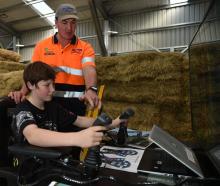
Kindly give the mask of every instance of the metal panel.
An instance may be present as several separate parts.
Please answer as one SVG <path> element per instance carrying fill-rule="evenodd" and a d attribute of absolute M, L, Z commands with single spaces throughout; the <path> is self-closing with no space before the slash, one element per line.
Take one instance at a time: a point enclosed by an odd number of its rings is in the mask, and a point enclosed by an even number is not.
<path fill-rule="evenodd" d="M 152 45 L 157 48 L 171 47 L 175 47 L 188 45 L 192 38 L 199 24 L 202 20 L 209 4 L 209 1 L 197 1 L 197 2 L 181 6 L 171 7 L 165 9 L 155 10 L 138 13 L 118 16 L 112 19 L 110 24 L 114 30 L 119 32 L 119 34 L 113 38 L 112 47 L 113 52 L 125 52 L 134 51 L 145 50 L 149 49 L 148 44 Z M 201 33 L 200 38 L 196 38 L 197 42 L 208 41 L 212 41 L 217 39 L 217 35 L 212 33 L 217 33 L 216 22 L 218 20 L 213 20 L 204 27 L 205 30 Z M 128 45 L 133 47 L 129 49 L 127 44 L 131 42 L 127 40 L 132 40 L 132 44 Z"/>
<path fill-rule="evenodd" d="M 20 41 L 20 44 L 22 44 L 26 46 L 35 44 L 39 41 L 48 37 L 52 35 L 53 35 L 54 31 L 53 29 L 49 29 L 51 30 L 41 31 L 25 32 L 24 35 L 23 33 Z"/>
<path fill-rule="evenodd" d="M 8 46 L 12 41 L 13 37 L 9 35 L 4 35 L 6 36 L 0 37 L 0 41 L 1 45 L 3 48 L 7 48 Z"/>
<path fill-rule="evenodd" d="M 22 57 L 21 60 L 22 62 L 26 62 L 31 61 L 32 55 L 34 48 L 35 47 L 29 47 L 25 48 L 21 48 L 20 50 L 20 53 Z"/>
<path fill-rule="evenodd" d="M 89 36 L 96 35 L 96 32 L 95 27 L 92 21 L 91 20 L 87 20 L 87 21 L 80 22 L 77 24 L 77 28 L 76 32 L 79 37 L 84 37 Z M 103 26 L 103 20 L 100 20 L 101 24 L 102 28 Z"/>
<path fill-rule="evenodd" d="M 82 39 L 90 43 L 93 47 L 96 53 L 96 55 L 100 55 L 101 53 L 100 46 L 99 48 L 99 43 L 97 37 L 92 37 L 94 38 L 88 38 L 85 40 L 86 39 Z"/>

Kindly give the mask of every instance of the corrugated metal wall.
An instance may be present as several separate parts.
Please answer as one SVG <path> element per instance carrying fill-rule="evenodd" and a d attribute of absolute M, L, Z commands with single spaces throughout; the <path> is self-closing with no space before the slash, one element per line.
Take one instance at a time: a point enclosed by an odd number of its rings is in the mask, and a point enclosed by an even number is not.
<path fill-rule="evenodd" d="M 77 28 L 76 35 L 80 37 L 83 40 L 87 41 L 92 44 L 92 45 L 94 48 L 96 52 L 96 54 L 99 54 L 100 53 L 100 49 L 98 39 L 96 33 L 95 26 L 92 20 L 86 20 L 88 21 L 79 22 L 77 26 Z M 101 20 L 100 20 L 101 22 L 103 21 Z"/>
<path fill-rule="evenodd" d="M 10 35 L 5 35 L 1 37 L 0 38 L 0 45 L 2 48 L 6 48 L 10 47 L 11 44 L 12 46 L 12 36 Z"/>
<path fill-rule="evenodd" d="M 54 31 L 52 28 L 51 30 L 41 31 L 37 31 L 27 32 L 23 34 L 22 35 L 20 42 L 20 43 L 24 45 L 25 47 L 20 48 L 20 53 L 22 57 L 22 61 L 30 61 L 32 56 L 33 51 L 36 43 L 41 40 L 50 36 L 53 35 Z"/>
<path fill-rule="evenodd" d="M 154 9 L 127 15 L 118 15 L 111 18 L 109 23 L 112 31 L 117 31 L 118 35 L 111 35 L 110 40 L 111 40 L 109 48 L 112 53 L 122 53 L 135 51 L 152 50 L 156 49 L 165 50 L 180 48 L 181 50 L 189 44 L 193 36 L 204 16 L 209 4 L 209 1 L 196 1 L 198 2 L 188 4 L 183 6 L 167 7 L 163 9 Z M 53 30 L 47 31 L 23 33 L 20 44 L 21 43 L 27 46 L 21 49 L 20 52 L 23 58 L 23 61 L 30 60 L 34 45 L 38 41 L 49 36 L 53 33 Z M 98 56 L 100 54 L 100 50 L 94 25 L 92 21 L 86 20 L 88 21 L 79 22 L 77 28 L 77 35 L 81 38 L 90 42 L 93 46 Z M 209 17 L 210 21 L 206 23 L 202 36 L 197 38 L 197 42 L 220 40 L 220 24 L 218 19 L 216 19 L 216 11 L 215 9 Z"/>
<path fill-rule="evenodd" d="M 194 4 L 190 4 L 183 6 L 170 7 L 165 9 L 148 11 L 134 14 L 119 16 L 111 20 L 111 27 L 114 31 L 118 31 L 120 33 L 112 38 L 112 52 L 121 53 L 135 51 L 151 50 L 155 48 L 163 49 L 170 48 L 180 48 L 189 44 L 194 34 L 197 29 L 199 24 L 202 20 L 207 9 L 209 4 L 209 0 L 204 2 L 198 2 Z M 214 10 L 210 16 L 209 14 L 209 21 L 204 28 L 202 36 L 198 38 L 197 42 L 211 41 L 220 39 L 220 33 L 218 30 L 220 25 L 218 20 L 216 18 L 216 10 Z"/>

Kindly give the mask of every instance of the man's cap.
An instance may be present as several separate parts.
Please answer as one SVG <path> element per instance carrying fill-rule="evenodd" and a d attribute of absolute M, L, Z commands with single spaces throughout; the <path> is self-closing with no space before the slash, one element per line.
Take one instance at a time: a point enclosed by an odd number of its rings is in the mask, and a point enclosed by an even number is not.
<path fill-rule="evenodd" d="M 76 7 L 70 4 L 61 4 L 57 9 L 55 16 L 55 17 L 60 19 L 63 20 L 71 18 L 78 19 L 80 18 L 77 16 L 77 12 Z"/>

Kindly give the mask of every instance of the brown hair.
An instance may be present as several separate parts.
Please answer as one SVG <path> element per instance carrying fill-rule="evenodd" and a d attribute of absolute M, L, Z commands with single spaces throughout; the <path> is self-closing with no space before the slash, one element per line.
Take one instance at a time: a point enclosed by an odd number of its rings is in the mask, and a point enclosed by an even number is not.
<path fill-rule="evenodd" d="M 50 79 L 54 81 L 55 79 L 55 72 L 53 68 L 47 64 L 40 61 L 36 61 L 36 62 L 31 63 L 27 65 L 24 71 L 23 75 L 23 79 L 26 86 L 29 89 L 27 85 L 27 82 L 29 82 L 33 85 L 37 85 L 38 82 L 42 80 L 50 80 Z"/>

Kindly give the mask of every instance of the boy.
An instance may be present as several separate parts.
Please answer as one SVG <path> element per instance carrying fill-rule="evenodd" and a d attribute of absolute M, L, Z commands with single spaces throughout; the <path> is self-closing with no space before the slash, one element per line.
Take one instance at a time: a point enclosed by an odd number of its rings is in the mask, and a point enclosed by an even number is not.
<path fill-rule="evenodd" d="M 55 71 L 48 65 L 44 63 L 39 61 L 40 62 L 31 63 L 25 68 L 23 76 L 24 82 L 30 92 L 26 99 L 22 102 L 17 105 L 16 110 L 13 117 L 12 128 L 16 138 L 17 142 L 22 143 L 28 143 L 36 146 L 45 147 L 70 147 L 75 146 L 84 148 L 99 145 L 102 139 L 103 135 L 102 131 L 107 130 L 107 128 L 102 126 L 94 126 L 90 127 L 93 123 L 95 119 L 86 117 L 78 116 L 73 113 L 69 112 L 59 105 L 51 101 L 54 90 Z M 66 126 L 71 124 L 83 128 L 88 128 L 77 132 L 60 132 Z M 123 120 L 117 118 L 108 126 L 112 128 L 120 124 Z"/>

